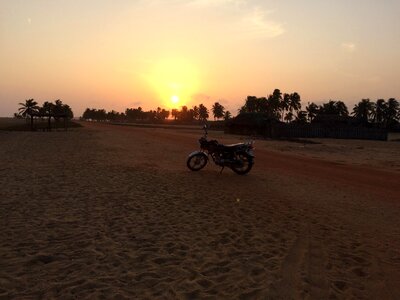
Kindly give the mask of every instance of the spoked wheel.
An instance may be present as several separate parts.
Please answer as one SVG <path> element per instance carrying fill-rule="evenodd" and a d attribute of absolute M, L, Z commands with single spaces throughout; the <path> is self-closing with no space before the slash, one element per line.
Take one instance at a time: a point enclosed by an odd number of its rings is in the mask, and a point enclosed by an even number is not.
<path fill-rule="evenodd" d="M 197 154 L 190 156 L 187 161 L 187 166 L 190 170 L 194 171 L 198 171 L 205 167 L 208 161 L 208 158 L 206 154 L 202 153 L 197 153 Z"/>
<path fill-rule="evenodd" d="M 251 170 L 254 163 L 253 158 L 254 157 L 252 157 L 246 153 L 237 153 L 235 159 L 237 162 L 231 166 L 232 170 L 236 173 L 240 175 L 243 175 L 247 173 Z"/>

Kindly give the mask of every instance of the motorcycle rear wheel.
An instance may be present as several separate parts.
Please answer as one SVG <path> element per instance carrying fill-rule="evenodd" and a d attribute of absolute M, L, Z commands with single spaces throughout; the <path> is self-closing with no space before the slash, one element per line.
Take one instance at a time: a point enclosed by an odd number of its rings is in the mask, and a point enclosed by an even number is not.
<path fill-rule="evenodd" d="M 254 157 L 252 157 L 246 153 L 238 153 L 236 156 L 236 160 L 240 160 L 240 164 L 233 164 L 231 167 L 232 170 L 236 173 L 240 175 L 242 175 L 246 174 L 251 170 L 254 163 L 253 158 Z"/>
<path fill-rule="evenodd" d="M 194 171 L 198 171 L 205 167 L 208 161 L 208 157 L 203 153 L 198 153 L 194 155 L 189 157 L 187 161 L 187 166 L 190 170 Z"/>

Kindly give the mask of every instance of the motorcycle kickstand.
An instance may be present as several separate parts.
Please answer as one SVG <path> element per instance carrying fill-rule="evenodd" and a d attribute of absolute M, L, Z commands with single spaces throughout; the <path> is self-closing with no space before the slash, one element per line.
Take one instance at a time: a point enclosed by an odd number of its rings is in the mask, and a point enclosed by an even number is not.
<path fill-rule="evenodd" d="M 223 169 L 224 171 L 224 165 L 221 169 L 220 174 L 222 174 Z"/>

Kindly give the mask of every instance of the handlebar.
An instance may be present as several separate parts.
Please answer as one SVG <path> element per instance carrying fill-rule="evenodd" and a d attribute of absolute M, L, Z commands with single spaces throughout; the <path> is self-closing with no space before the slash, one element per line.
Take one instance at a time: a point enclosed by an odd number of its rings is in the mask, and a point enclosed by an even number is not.
<path fill-rule="evenodd" d="M 205 123 L 203 127 L 204 132 L 204 136 L 207 137 L 208 131 L 207 130 L 207 126 Z"/>

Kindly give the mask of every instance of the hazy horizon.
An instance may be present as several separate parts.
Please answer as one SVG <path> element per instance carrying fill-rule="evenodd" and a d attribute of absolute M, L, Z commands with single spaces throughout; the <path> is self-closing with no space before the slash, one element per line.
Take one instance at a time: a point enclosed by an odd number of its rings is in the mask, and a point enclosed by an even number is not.
<path fill-rule="evenodd" d="M 208 0 L 136 1 L 120 0 L 111 2 L 103 0 L 86 0 L 81 3 L 64 0 L 38 0 L 30 2 L 19 0 L 2 0 L 0 6 L 0 116 L 10 116 L 17 111 L 19 102 L 33 97 L 39 103 L 60 99 L 71 106 L 76 116 L 82 115 L 84 108 L 101 108 L 119 111 L 140 106 L 145 110 L 205 104 L 209 108 L 217 100 L 235 115 L 248 95 L 267 96 L 276 88 L 288 93 L 299 92 L 304 106 L 308 102 L 320 103 L 329 99 L 345 101 L 351 111 L 354 104 L 363 98 L 377 99 L 400 98 L 397 75 L 400 68 L 400 21 L 397 14 L 400 9 L 400 3 L 393 0 L 378 2 L 370 0 L 340 1 L 334 3 L 327 1 L 284 1 Z"/>

